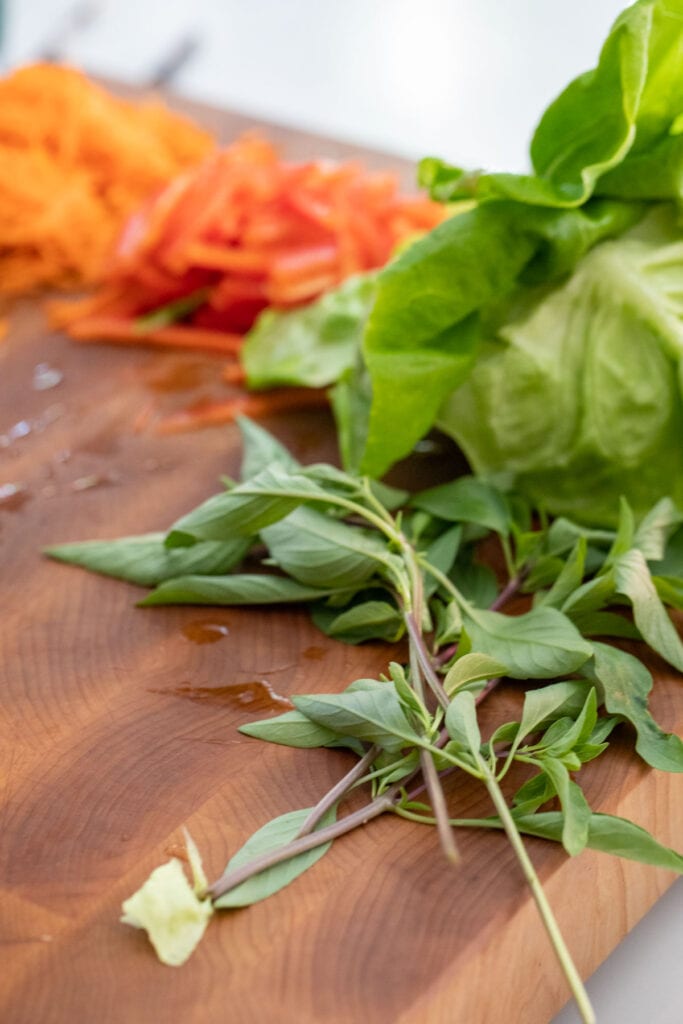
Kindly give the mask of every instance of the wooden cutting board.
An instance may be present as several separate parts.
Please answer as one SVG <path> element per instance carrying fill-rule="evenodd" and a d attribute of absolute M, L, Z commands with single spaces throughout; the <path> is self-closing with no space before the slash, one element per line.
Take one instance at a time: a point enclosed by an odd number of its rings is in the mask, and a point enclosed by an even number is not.
<path fill-rule="evenodd" d="M 276 814 L 313 804 L 351 764 L 345 752 L 287 750 L 238 735 L 237 726 L 277 710 L 291 693 L 329 690 L 383 669 L 390 651 L 381 645 L 350 648 L 319 636 L 302 611 L 171 608 L 136 610 L 137 588 L 42 559 L 42 544 L 157 530 L 216 490 L 219 474 L 239 471 L 239 442 L 235 429 L 219 428 L 169 438 L 133 429 L 142 410 L 178 408 L 219 392 L 220 360 L 104 346 L 81 347 L 49 332 L 37 300 L 14 309 L 9 337 L 0 345 L 0 525 L 0 684 L 1 688 L 0 935 L 4 956 L 0 987 L 0 1019 L 6 1024 L 141 1024 L 176 1021 L 186 1024 L 318 1024 L 500 1024 L 546 1024 L 569 996 L 515 860 L 501 834 L 464 834 L 463 863 L 457 871 L 443 863 L 434 831 L 387 816 L 343 839 L 309 872 L 285 891 L 251 909 L 219 915 L 188 965 L 176 970 L 158 964 L 143 934 L 117 923 L 121 904 L 157 865 L 181 849 L 181 827 L 188 826 L 213 878 L 248 835 Z M 673 881 L 670 874 L 588 851 L 571 861 L 555 845 L 532 839 L 529 849 L 584 977 L 591 972 Z M 631 817 L 671 845 L 683 848 L 682 778 L 649 771 L 635 760 L 619 735 L 609 753 L 581 773 L 593 808 Z M 327 414 L 308 412 L 266 422 L 304 462 L 335 457 L 334 434 Z M 652 662 L 657 680 L 652 709 L 667 730 L 683 726 L 680 680 L 660 662 Z M 305 135 L 272 130 L 290 154 L 346 156 L 351 149 Z M 452 474 L 456 464 L 439 448 L 402 466 L 403 481 Z M 467 782 L 450 793 L 454 814 L 490 813 L 486 798 Z M 520 703 L 520 691 L 511 686 L 487 702 L 485 718 L 502 722 Z M 202 110 L 201 119 L 227 139 L 246 126 L 244 118 Z M 33 389 L 34 368 L 42 362 L 60 370 L 64 380 L 50 391 Z M 409 180 L 408 165 L 370 155 L 373 164 L 392 164 Z"/>

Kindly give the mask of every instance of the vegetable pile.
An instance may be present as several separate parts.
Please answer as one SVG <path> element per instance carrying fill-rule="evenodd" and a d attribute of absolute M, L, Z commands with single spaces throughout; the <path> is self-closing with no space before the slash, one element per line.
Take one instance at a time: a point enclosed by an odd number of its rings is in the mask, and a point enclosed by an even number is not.
<path fill-rule="evenodd" d="M 624 494 L 641 515 L 660 496 L 663 482 L 678 501 L 683 501 L 683 404 L 680 368 L 683 351 L 683 235 L 679 220 L 683 193 L 683 0 L 639 0 L 618 18 L 604 46 L 597 67 L 573 81 L 544 113 L 531 143 L 531 175 L 471 173 L 431 158 L 422 162 L 421 180 L 438 200 L 470 204 L 404 252 L 372 281 L 359 283 L 367 295 L 345 293 L 354 304 L 343 347 L 337 334 L 330 373 L 319 373 L 316 386 L 337 382 L 335 406 L 346 464 L 378 477 L 435 424 L 458 441 L 476 473 L 492 477 L 505 472 L 537 505 L 593 523 L 613 524 L 619 494 Z M 281 350 L 271 371 L 277 325 L 255 332 L 244 354 L 249 384 L 260 388 L 279 381 L 285 365 L 288 383 L 307 385 L 313 360 L 325 367 L 329 307 L 322 306 L 296 325 L 290 316 L 282 325 L 281 336 L 297 339 L 292 351 Z M 301 360 L 300 333 L 306 332 L 311 349 Z M 341 295 L 334 316 L 344 309 Z"/>
<path fill-rule="evenodd" d="M 301 466 L 278 441 L 248 419 L 240 421 L 245 446 L 241 477 L 161 533 L 51 547 L 49 556 L 153 589 L 140 604 L 307 604 L 317 628 L 344 642 L 401 641 L 408 662 L 390 661 L 382 678 L 360 678 L 338 692 L 296 695 L 292 711 L 241 728 L 247 736 L 293 747 L 345 747 L 357 761 L 316 806 L 283 814 L 256 831 L 211 884 L 188 836 L 192 886 L 177 859 L 160 866 L 124 905 L 124 922 L 146 930 L 162 962 L 178 966 L 192 954 L 216 909 L 242 907 L 272 895 L 316 862 L 340 836 L 386 812 L 435 828 L 445 857 L 457 863 L 459 828 L 501 829 L 507 834 L 585 1023 L 596 1019 L 521 837 L 525 834 L 560 843 L 571 857 L 591 848 L 683 873 L 683 857 L 630 821 L 591 810 L 577 777 L 585 763 L 606 756 L 614 728 L 633 739 L 634 755 L 656 770 L 683 772 L 683 741 L 656 723 L 647 704 L 654 682 L 644 659 L 646 648 L 683 673 L 683 644 L 667 609 L 683 610 L 683 410 L 680 366 L 683 353 L 683 241 L 678 206 L 683 194 L 683 0 L 639 0 L 616 21 L 595 70 L 574 81 L 544 114 L 532 144 L 533 175 L 471 174 L 437 160 L 424 161 L 421 176 L 436 199 L 465 205 L 380 271 L 368 235 L 353 228 L 346 186 L 362 190 L 355 169 L 279 165 L 266 145 L 250 138 L 175 184 L 130 225 L 108 287 L 74 317 L 72 331 L 138 341 L 172 329 L 178 338 L 239 335 L 268 302 L 286 308 L 261 315 L 242 353 L 251 385 L 335 386 L 333 401 L 347 470 L 328 465 Z M 436 423 L 459 440 L 477 473 L 415 495 L 373 481 Z M 525 688 L 520 716 L 482 736 L 477 711 L 506 678 Z M 481 781 L 495 813 L 477 819 L 455 817 L 461 773 Z M 496 545 L 504 572 L 482 564 L 481 544 Z M 339 814 L 348 795 L 362 785 L 368 797 L 359 809 Z M 244 146 L 257 160 L 247 171 L 238 158 Z M 229 205 L 238 181 L 242 218 Z M 367 194 L 403 202 L 376 185 Z M 321 290 L 326 293 L 313 305 L 295 308 Z M 384 261 L 398 240 L 382 241 Z M 514 789 L 512 768 L 527 775 Z M 218 171 L 228 161 L 230 185 Z"/>
<path fill-rule="evenodd" d="M 74 287 L 99 281 L 117 235 L 131 212 L 186 168 L 201 161 L 214 145 L 209 135 L 156 100 L 133 104 L 116 99 L 76 70 L 60 66 L 41 64 L 21 68 L 0 82 L 0 294 L 15 295 L 41 287 Z"/>
<path fill-rule="evenodd" d="M 583 764 L 605 754 L 613 728 L 625 722 L 641 760 L 659 770 L 683 772 L 683 742 L 660 728 L 647 707 L 653 679 L 639 656 L 645 644 L 676 669 L 683 671 L 683 645 L 664 606 L 683 607 L 683 514 L 665 497 L 639 522 L 622 500 L 617 530 L 589 529 L 563 518 L 543 522 L 523 499 L 470 476 L 412 495 L 326 465 L 301 466 L 274 438 L 251 421 L 242 420 L 245 452 L 240 479 L 174 523 L 168 533 L 56 546 L 47 551 L 53 557 L 155 589 L 141 605 L 309 603 L 315 624 L 329 635 L 353 644 L 367 640 L 408 641 L 408 664 L 389 663 L 386 677 L 357 679 L 340 692 L 293 696 L 295 710 L 241 728 L 247 736 L 293 747 L 346 747 L 357 762 L 315 807 L 288 812 L 263 826 L 233 855 L 223 875 L 209 885 L 194 845 L 187 841 L 195 887 L 189 885 L 178 859 L 159 867 L 124 905 L 124 922 L 146 930 L 162 962 L 179 966 L 193 952 L 215 910 L 247 906 L 277 892 L 318 860 L 338 837 L 386 812 L 436 827 L 445 856 L 457 863 L 459 828 L 503 829 L 508 836 L 585 1021 L 594 1021 L 593 1012 L 520 835 L 526 834 L 561 843 L 572 857 L 588 847 L 683 873 L 683 857 L 625 819 L 592 811 L 576 778 Z M 476 706 L 492 699 L 503 676 L 527 685 L 521 717 L 481 736 Z M 452 816 L 461 772 L 481 781 L 494 805 L 491 817 L 464 819 Z M 496 537 L 506 569 L 503 579 L 477 560 L 480 543 Z M 345 796 L 361 784 L 369 792 L 363 807 L 337 817 Z M 528 772 L 521 787 L 505 795 L 506 779 L 513 764 Z M 264 559 L 258 571 L 239 571 L 247 554 Z M 528 594 L 528 610 L 509 614 L 510 602 Z"/>
<path fill-rule="evenodd" d="M 236 355 L 243 335 L 267 306 L 286 309 L 311 301 L 352 275 L 385 265 L 398 245 L 444 220 L 445 208 L 423 196 L 402 196 L 394 174 L 366 172 L 359 164 L 322 161 L 291 163 L 282 160 L 271 142 L 249 134 L 208 158 L 200 167 L 175 180 L 159 196 L 135 214 L 128 223 L 107 272 L 105 286 L 94 298 L 56 310 L 57 318 L 77 340 L 105 340 L 136 343 L 182 344 Z"/>

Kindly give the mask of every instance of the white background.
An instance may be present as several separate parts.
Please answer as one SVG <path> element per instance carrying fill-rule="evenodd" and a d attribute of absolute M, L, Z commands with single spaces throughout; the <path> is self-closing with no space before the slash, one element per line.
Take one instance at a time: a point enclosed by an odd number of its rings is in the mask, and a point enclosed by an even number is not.
<path fill-rule="evenodd" d="M 5 0 L 5 30 L 0 64 L 6 68 L 58 47 L 62 56 L 92 71 L 132 82 L 145 82 L 183 40 L 192 37 L 199 45 L 173 82 L 173 88 L 186 95 L 289 125 L 310 129 L 412 158 L 435 153 L 466 166 L 523 171 L 530 134 L 543 107 L 573 76 L 595 64 L 599 48 L 622 4 L 616 0 L 423 0 L 138 0 L 77 3 L 73 0 Z M 683 881 L 678 882 L 596 973 L 588 986 L 601 1024 L 679 1024 L 683 1019 L 683 994 L 679 979 L 683 941 Z M 93 16 L 86 28 L 69 29 L 70 13 L 89 9 Z M 554 1024 L 569 1024 L 580 1019 L 575 1009 L 566 1007 Z M 501 1024 L 527 1024 L 508 1020 L 502 1007 Z M 520 985 L 533 985 L 533 977 L 520 977 Z M 576 893 L 576 899 L 591 899 L 588 893 Z"/>

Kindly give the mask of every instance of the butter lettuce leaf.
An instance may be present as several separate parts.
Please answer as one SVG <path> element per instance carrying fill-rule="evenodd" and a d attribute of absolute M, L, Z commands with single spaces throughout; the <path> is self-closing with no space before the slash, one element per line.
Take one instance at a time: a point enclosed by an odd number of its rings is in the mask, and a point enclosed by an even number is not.
<path fill-rule="evenodd" d="M 554 512 L 608 524 L 613 520 L 616 498 L 623 493 L 637 512 L 645 512 L 666 486 L 675 502 L 683 503 L 683 404 L 681 398 L 681 369 L 683 354 L 683 234 L 676 226 L 672 209 L 664 205 L 620 239 L 603 243 L 586 256 L 566 283 L 538 297 L 484 345 L 469 378 L 444 402 L 438 417 L 439 426 L 460 444 L 476 472 L 486 475 L 504 470 L 515 475 L 516 485 L 536 502 Z"/>
<path fill-rule="evenodd" d="M 550 510 L 597 522 L 611 523 L 619 494 L 624 493 L 637 511 L 643 511 L 661 495 L 663 479 L 675 481 L 673 498 L 681 496 L 681 265 L 683 241 L 679 217 L 683 186 L 683 0 L 639 0 L 620 15 L 605 43 L 596 68 L 574 80 L 543 114 L 530 147 L 533 172 L 527 175 L 470 173 L 430 158 L 422 164 L 422 180 L 440 200 L 469 199 L 475 205 L 444 223 L 381 273 L 362 348 L 373 390 L 362 469 L 373 476 L 384 472 L 436 423 L 457 439 L 477 473 L 513 472 L 518 487 Z"/>
<path fill-rule="evenodd" d="M 434 424 L 444 399 L 463 382 L 480 359 L 479 348 L 487 321 L 501 316 L 501 307 L 524 283 L 561 279 L 598 240 L 618 235 L 643 214 L 640 205 L 597 201 L 580 210 L 556 210 L 495 200 L 452 217 L 415 244 L 382 272 L 363 341 L 363 353 L 373 386 L 367 441 L 361 467 L 366 474 L 378 477 L 396 460 L 408 454 L 417 440 Z"/>
<path fill-rule="evenodd" d="M 422 163 L 421 181 L 442 201 L 469 198 L 505 197 L 527 204 L 557 207 L 580 206 L 595 194 L 615 198 L 674 198 L 682 194 L 683 144 L 679 116 L 683 110 L 683 41 L 681 0 L 642 0 L 625 9 L 615 22 L 594 69 L 575 78 L 546 109 L 532 138 L 530 153 L 534 174 L 473 173 L 430 158 Z"/>

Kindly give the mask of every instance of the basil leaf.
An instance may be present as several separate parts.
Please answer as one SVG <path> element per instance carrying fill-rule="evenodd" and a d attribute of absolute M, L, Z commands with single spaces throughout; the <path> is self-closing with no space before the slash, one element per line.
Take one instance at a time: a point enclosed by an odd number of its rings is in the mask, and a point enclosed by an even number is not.
<path fill-rule="evenodd" d="M 543 772 L 548 776 L 559 798 L 562 809 L 563 822 L 562 829 L 562 843 L 569 856 L 576 856 L 587 844 L 591 812 L 581 788 L 571 780 L 567 769 L 561 761 L 551 757 L 544 757 L 542 763 Z"/>
<path fill-rule="evenodd" d="M 312 611 L 313 622 L 327 635 L 351 644 L 357 644 L 369 640 L 382 640 L 394 643 L 404 634 L 405 628 L 403 620 L 396 607 L 385 601 L 372 600 L 359 603 L 339 613 L 324 607 L 318 607 Z"/>
<path fill-rule="evenodd" d="M 652 579 L 658 596 L 662 603 L 677 610 L 683 610 L 683 579 L 679 577 L 653 576 Z"/>
<path fill-rule="evenodd" d="M 541 754 L 544 758 L 549 757 L 562 758 L 571 753 L 575 747 L 587 742 L 592 733 L 597 721 L 597 699 L 595 689 L 590 687 L 583 706 L 575 721 L 570 723 L 568 727 L 550 741 L 547 735 L 543 738 Z"/>
<path fill-rule="evenodd" d="M 215 495 L 176 522 L 173 527 L 171 533 L 187 534 L 195 538 L 220 540 L 236 535 L 251 536 L 286 516 L 296 508 L 309 500 L 329 505 L 334 503 L 333 497 L 302 473 L 291 474 L 276 465 L 264 469 L 256 476 L 240 484 L 230 491 Z"/>
<path fill-rule="evenodd" d="M 638 548 L 649 562 L 663 560 L 668 541 L 676 529 L 683 521 L 683 515 L 670 497 L 664 497 L 646 514 L 635 531 L 634 547 Z"/>
<path fill-rule="evenodd" d="M 594 659 L 582 671 L 599 684 L 607 711 L 621 716 L 633 725 L 637 733 L 636 750 L 642 759 L 653 767 L 668 771 L 678 772 L 683 771 L 683 743 L 677 735 L 664 732 L 653 718 L 648 708 L 648 697 L 653 685 L 652 677 L 641 661 L 624 651 L 601 643 L 593 643 Z"/>
<path fill-rule="evenodd" d="M 541 806 L 556 795 L 556 788 L 547 774 L 542 772 L 527 780 L 517 791 L 513 797 L 513 813 L 515 817 L 534 814 Z"/>
<path fill-rule="evenodd" d="M 645 557 L 641 551 L 634 549 L 619 557 L 614 566 L 616 590 L 630 599 L 633 608 L 634 620 L 637 627 L 649 646 L 680 671 L 683 671 L 683 645 L 656 591 Z"/>
<path fill-rule="evenodd" d="M 444 689 L 449 696 L 466 686 L 475 683 L 506 675 L 508 670 L 505 665 L 488 655 L 477 652 L 471 652 L 458 659 L 449 670 L 443 682 Z"/>
<path fill-rule="evenodd" d="M 44 549 L 44 553 L 54 559 L 143 586 L 153 586 L 166 580 L 186 574 L 221 574 L 229 571 L 242 561 L 252 542 L 247 538 L 235 537 L 220 541 L 207 541 L 188 547 L 169 548 L 164 545 L 164 533 L 151 533 L 112 540 L 96 540 L 52 546 Z"/>
<path fill-rule="evenodd" d="M 284 861 L 253 876 L 216 900 L 214 906 L 222 909 L 244 907 L 260 901 L 284 888 L 320 859 L 332 845 L 328 842 Z M 243 866 L 256 858 L 279 848 L 294 839 L 311 810 L 307 808 L 284 814 L 272 820 L 252 835 L 228 863 L 224 874 Z M 336 820 L 336 805 L 324 815 L 318 827 L 323 827 Z"/>
<path fill-rule="evenodd" d="M 511 513 L 504 495 L 494 487 L 486 482 L 471 476 L 466 476 L 449 483 L 432 488 L 415 495 L 411 501 L 412 505 L 442 519 L 452 522 L 464 522 L 477 524 L 504 536 L 509 535 L 511 524 Z"/>
<path fill-rule="evenodd" d="M 495 612 L 479 610 L 475 612 L 471 609 L 464 614 L 473 647 L 507 666 L 507 674 L 514 678 L 548 678 L 575 671 L 592 653 L 590 646 L 580 635 L 568 618 L 554 608 L 539 608 L 518 616 L 511 617 Z"/>
<path fill-rule="evenodd" d="M 407 719 L 393 685 L 371 681 L 375 685 L 367 689 L 347 689 L 343 694 L 327 694 L 295 696 L 293 700 L 295 707 L 312 720 L 342 735 L 349 735 L 368 742 L 377 744 L 390 752 L 396 752 L 404 746 L 414 744 L 420 739 Z"/>
<path fill-rule="evenodd" d="M 540 596 L 538 602 L 535 603 L 535 607 L 553 607 L 561 610 L 568 597 L 578 589 L 584 578 L 587 543 L 585 537 L 579 537 L 569 557 L 548 592 Z"/>
<path fill-rule="evenodd" d="M 333 588 L 326 589 L 303 585 L 286 577 L 262 574 L 233 574 L 224 576 L 188 575 L 165 581 L 137 604 L 142 607 L 171 604 L 220 605 L 260 605 L 314 601 L 338 592 Z"/>
<path fill-rule="evenodd" d="M 463 530 L 459 524 L 442 532 L 429 546 L 425 554 L 426 561 L 436 568 L 446 576 L 451 572 L 459 550 Z M 424 593 L 427 599 L 433 595 L 439 588 L 439 583 L 434 577 L 425 572 Z"/>
<path fill-rule="evenodd" d="M 561 608 L 562 612 L 573 620 L 575 616 L 581 616 L 601 609 L 613 599 L 616 593 L 616 587 L 613 572 L 611 571 L 586 582 L 580 586 L 566 598 Z"/>
<path fill-rule="evenodd" d="M 641 634 L 631 621 L 616 613 L 604 611 L 570 613 L 570 617 L 581 634 L 586 637 L 597 636 L 608 636 L 636 640 L 642 640 Z"/>
<path fill-rule="evenodd" d="M 242 481 L 252 479 L 268 468 L 278 467 L 289 473 L 295 473 L 301 468 L 299 463 L 284 446 L 271 434 L 261 426 L 250 419 L 242 416 L 237 418 L 237 423 L 242 437 L 243 449 L 243 454 L 240 477 Z"/>
<path fill-rule="evenodd" d="M 363 750 L 362 745 L 356 740 L 349 737 L 342 737 L 328 729 L 312 721 L 299 711 L 293 709 L 273 718 L 247 723 L 239 727 L 240 732 L 251 737 L 286 746 L 307 749 L 322 747 L 347 747 L 362 756 Z"/>
<path fill-rule="evenodd" d="M 300 583 L 326 588 L 359 587 L 368 582 L 373 575 L 387 573 L 395 560 L 378 534 L 348 525 L 311 508 L 302 507 L 289 514 L 284 520 L 264 529 L 261 535 L 277 565 Z"/>
<path fill-rule="evenodd" d="M 592 812 L 588 825 L 588 838 L 586 844 L 589 848 L 683 874 L 683 856 L 675 851 L 662 845 L 644 829 L 630 821 L 616 816 Z M 532 815 L 518 815 L 513 811 L 518 829 L 525 834 L 555 841 L 561 841 L 564 822 L 560 812 L 539 812 Z"/>
<path fill-rule="evenodd" d="M 490 567 L 477 562 L 473 560 L 473 553 L 471 549 L 466 549 L 459 554 L 451 574 L 461 594 L 473 605 L 482 609 L 486 609 L 491 605 L 498 595 L 499 590 L 496 575 Z"/>
<path fill-rule="evenodd" d="M 448 733 L 454 743 L 465 750 L 476 758 L 479 753 L 481 745 L 481 737 L 477 719 L 474 694 L 467 691 L 460 691 L 453 699 L 446 710 L 445 723 Z"/>
<path fill-rule="evenodd" d="M 526 691 L 521 719 L 515 742 L 516 749 L 523 739 L 556 720 L 567 717 L 573 718 L 580 714 L 586 703 L 587 695 L 594 690 L 590 685 L 582 681 L 569 680 L 547 685 L 539 689 Z"/>

